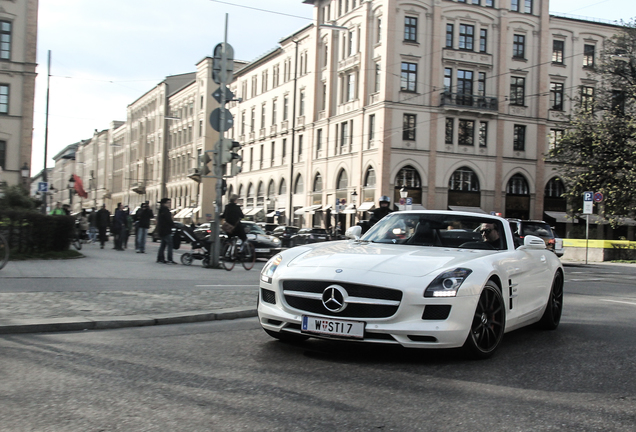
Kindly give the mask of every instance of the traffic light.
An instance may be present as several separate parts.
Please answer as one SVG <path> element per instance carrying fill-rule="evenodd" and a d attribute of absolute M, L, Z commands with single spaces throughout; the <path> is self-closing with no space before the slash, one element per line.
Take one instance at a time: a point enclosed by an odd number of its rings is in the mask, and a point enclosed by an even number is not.
<path fill-rule="evenodd" d="M 198 168 L 193 168 L 192 171 L 188 176 L 190 179 L 198 183 L 202 182 L 201 181 L 201 176 L 200 172 Z"/>
<path fill-rule="evenodd" d="M 211 171 L 208 165 L 212 160 L 209 155 L 210 151 L 206 151 L 200 156 L 199 157 L 199 175 L 202 176 L 207 176 L 209 175 Z"/>
<path fill-rule="evenodd" d="M 224 138 L 222 141 L 221 149 L 220 164 L 224 165 L 233 161 L 238 155 L 236 152 L 241 147 L 239 143 L 230 139 Z"/>
<path fill-rule="evenodd" d="M 241 156 L 237 153 L 233 153 L 233 157 L 234 156 L 231 162 L 230 176 L 235 176 L 242 172 L 242 165 L 238 165 L 242 160 Z"/>

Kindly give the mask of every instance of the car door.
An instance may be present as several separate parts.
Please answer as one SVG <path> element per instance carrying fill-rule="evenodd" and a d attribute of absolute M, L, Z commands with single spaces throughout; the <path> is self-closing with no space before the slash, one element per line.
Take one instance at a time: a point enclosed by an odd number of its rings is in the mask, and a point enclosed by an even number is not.
<path fill-rule="evenodd" d="M 516 322 L 520 324 L 536 316 L 537 314 L 545 304 L 546 281 L 549 279 L 549 267 L 547 254 L 552 253 L 546 249 L 532 249 L 521 246 L 516 249 L 513 254 L 513 258 L 508 264 L 508 272 L 510 288 L 512 295 L 512 307 L 511 311 L 516 318 Z"/>

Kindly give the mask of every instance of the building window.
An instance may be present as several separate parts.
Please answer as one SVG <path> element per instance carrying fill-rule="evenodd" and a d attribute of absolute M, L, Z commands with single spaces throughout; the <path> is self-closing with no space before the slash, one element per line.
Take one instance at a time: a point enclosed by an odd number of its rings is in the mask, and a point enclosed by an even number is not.
<path fill-rule="evenodd" d="M 532 12 L 533 6 L 533 0 L 524 0 L 524 8 L 523 12 L 529 14 L 533 13 Z"/>
<path fill-rule="evenodd" d="M 1 85 L 0 86 L 0 114 L 8 114 L 9 112 L 9 85 L 3 84 Z"/>
<path fill-rule="evenodd" d="M 525 36 L 521 35 L 515 35 L 517 34 L 513 35 L 513 58 L 521 59 L 525 59 Z"/>
<path fill-rule="evenodd" d="M 453 144 L 454 126 L 454 118 L 446 118 L 445 121 L 445 143 L 448 144 Z"/>
<path fill-rule="evenodd" d="M 375 71 L 374 88 L 374 92 L 376 93 L 380 91 L 381 79 L 381 67 L 380 62 L 375 62 Z"/>
<path fill-rule="evenodd" d="M 586 45 L 588 44 L 584 45 L 583 64 L 584 67 L 588 67 L 590 68 L 594 67 L 595 57 L 595 46 L 593 45 Z"/>
<path fill-rule="evenodd" d="M 6 162 L 7 142 L 3 140 L 1 141 L 0 142 L 0 168 L 5 169 L 6 169 Z"/>
<path fill-rule="evenodd" d="M 250 131 L 252 134 L 255 130 L 255 107 L 253 107 L 251 108 L 250 127 Z"/>
<path fill-rule="evenodd" d="M 382 20 L 380 16 L 376 21 L 376 43 L 380 43 L 381 42 L 382 32 Z"/>
<path fill-rule="evenodd" d="M 531 14 L 532 12 L 532 0 L 511 0 L 511 10 L 513 11 L 526 13 Z"/>
<path fill-rule="evenodd" d="M 488 52 L 487 51 L 487 30 L 485 29 L 480 29 L 480 39 L 479 52 L 484 53 Z"/>
<path fill-rule="evenodd" d="M 352 72 L 346 75 L 345 101 L 343 102 L 348 102 L 354 100 L 356 96 L 356 72 Z"/>
<path fill-rule="evenodd" d="M 511 77 L 510 100 L 510 105 L 525 106 L 525 78 L 519 77 Z"/>
<path fill-rule="evenodd" d="M 564 134 L 564 130 L 560 129 L 552 129 L 550 130 L 549 143 L 549 149 L 551 150 L 556 147 L 562 139 Z"/>
<path fill-rule="evenodd" d="M 472 96 L 473 92 L 473 72 L 468 70 L 461 70 L 461 69 L 457 71 L 457 93 L 462 94 L 468 96 Z"/>
<path fill-rule="evenodd" d="M 11 59 L 11 39 L 12 23 L 7 21 L 0 21 L 0 59 Z"/>
<path fill-rule="evenodd" d="M 450 68 L 445 68 L 444 73 L 444 91 L 451 93 L 452 91 L 452 69 Z"/>
<path fill-rule="evenodd" d="M 487 147 L 488 124 L 488 123 L 489 122 L 480 122 L 479 125 L 479 147 L 483 148 Z"/>
<path fill-rule="evenodd" d="M 519 12 L 519 0 L 511 0 L 511 10 L 514 11 Z"/>
<path fill-rule="evenodd" d="M 274 100 L 272 102 L 272 125 L 275 125 L 277 121 L 277 102 L 278 101 Z"/>
<path fill-rule="evenodd" d="M 283 99 L 283 121 L 284 121 L 288 120 L 289 106 L 289 99 L 288 95 L 285 95 Z"/>
<path fill-rule="evenodd" d="M 280 71 L 280 67 L 278 64 L 273 67 L 273 88 L 277 87 L 279 84 L 279 77 Z"/>
<path fill-rule="evenodd" d="M 271 142 L 270 153 L 270 166 L 274 166 L 275 164 L 275 141 L 273 141 Z"/>
<path fill-rule="evenodd" d="M 287 139 L 283 139 L 282 142 L 282 147 L 281 152 L 283 161 L 286 157 L 286 147 Z"/>
<path fill-rule="evenodd" d="M 297 162 L 298 162 L 302 161 L 303 151 L 303 135 L 299 135 L 298 138 L 298 153 Z"/>
<path fill-rule="evenodd" d="M 318 129 L 316 133 L 316 146 L 315 144 L 316 153 L 315 157 L 318 158 L 320 157 L 320 154 L 322 150 L 322 134 L 323 130 L 322 129 Z"/>
<path fill-rule="evenodd" d="M 452 48 L 453 46 L 453 41 L 454 25 L 452 24 L 447 24 L 446 27 L 446 45 L 444 45 L 448 48 Z"/>
<path fill-rule="evenodd" d="M 544 191 L 544 196 L 550 198 L 561 198 L 565 192 L 565 188 L 563 182 L 558 178 L 551 178 L 547 184 Z"/>
<path fill-rule="evenodd" d="M 592 112 L 593 108 L 594 98 L 594 87 L 584 86 L 581 89 L 581 103 L 582 109 L 586 112 Z M 0 101 L 0 107 L 1 105 L 1 99 Z"/>
<path fill-rule="evenodd" d="M 417 72 L 417 64 L 413 63 L 403 62 L 401 64 L 401 90 L 403 91 L 416 92 Z"/>
<path fill-rule="evenodd" d="M 299 99 L 299 116 L 304 116 L 305 114 L 305 90 L 303 89 L 300 90 Z"/>
<path fill-rule="evenodd" d="M 262 93 L 266 92 L 269 89 L 267 88 L 268 82 L 268 71 L 266 70 L 265 69 L 262 73 Z"/>
<path fill-rule="evenodd" d="M 479 181 L 476 175 L 472 169 L 465 167 L 463 167 L 456 170 L 452 175 L 449 181 L 449 189 L 453 191 L 474 192 L 478 192 L 480 189 Z"/>
<path fill-rule="evenodd" d="M 474 33 L 474 26 L 461 24 L 459 27 L 459 49 L 473 51 Z"/>
<path fill-rule="evenodd" d="M 373 146 L 373 142 L 375 138 L 375 114 L 371 114 L 370 116 L 369 114 L 369 119 L 368 140 L 368 148 L 372 148 Z"/>
<path fill-rule="evenodd" d="M 405 41 L 413 42 L 417 42 L 417 18 L 413 17 L 409 17 L 405 17 L 404 36 Z"/>
<path fill-rule="evenodd" d="M 528 184 L 525 178 L 520 174 L 516 174 L 511 177 L 508 183 L 507 188 L 507 194 L 516 195 L 529 195 L 529 189 Z"/>
<path fill-rule="evenodd" d="M 478 75 L 478 82 L 477 95 L 481 97 L 485 97 L 486 93 L 486 74 L 483 72 L 479 72 Z"/>
<path fill-rule="evenodd" d="M 460 119 L 458 125 L 458 144 L 461 145 L 474 146 L 474 121 L 470 120 L 466 120 Z"/>
<path fill-rule="evenodd" d="M 348 122 L 342 122 L 340 126 L 340 140 L 339 142 L 340 144 L 338 153 L 340 154 L 344 153 L 347 145 L 349 132 L 348 126 Z"/>
<path fill-rule="evenodd" d="M 261 107 L 261 129 L 264 129 L 266 126 L 266 105 L 264 102 Z"/>
<path fill-rule="evenodd" d="M 526 125 L 514 125 L 513 144 L 513 150 L 518 151 L 525 151 L 525 141 Z"/>
<path fill-rule="evenodd" d="M 550 102 L 551 108 L 549 109 L 563 111 L 564 84 L 563 83 L 550 83 Z"/>
<path fill-rule="evenodd" d="M 484 6 L 487 7 L 494 7 L 494 0 L 484 0 L 483 3 Z"/>
<path fill-rule="evenodd" d="M 403 139 L 412 141 L 416 139 L 416 114 L 404 114 L 403 119 Z"/>
<path fill-rule="evenodd" d="M 563 64 L 564 56 L 564 41 L 560 40 L 555 40 L 554 39 L 553 44 L 552 63 L 557 64 Z"/>

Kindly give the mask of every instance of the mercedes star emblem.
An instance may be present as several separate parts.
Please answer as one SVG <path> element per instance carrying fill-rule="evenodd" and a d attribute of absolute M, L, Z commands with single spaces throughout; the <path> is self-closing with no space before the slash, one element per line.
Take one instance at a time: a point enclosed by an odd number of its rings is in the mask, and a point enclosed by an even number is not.
<path fill-rule="evenodd" d="M 323 291 L 322 298 L 322 302 L 325 308 L 330 311 L 336 313 L 343 311 L 347 307 L 346 299 L 348 295 L 345 289 L 338 285 L 330 285 Z"/>

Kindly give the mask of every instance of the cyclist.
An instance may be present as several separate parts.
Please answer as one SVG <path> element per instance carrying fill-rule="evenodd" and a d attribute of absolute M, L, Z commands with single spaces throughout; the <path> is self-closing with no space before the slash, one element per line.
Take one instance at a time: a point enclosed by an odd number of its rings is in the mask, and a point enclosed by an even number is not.
<path fill-rule="evenodd" d="M 369 221 L 369 227 L 371 227 L 387 215 L 392 212 L 390 205 L 390 198 L 387 196 L 381 196 L 379 200 L 379 208 L 373 211 L 373 214 Z"/>
<path fill-rule="evenodd" d="M 232 194 L 230 197 L 230 202 L 226 205 L 224 210 L 220 217 L 230 224 L 234 226 L 234 228 L 231 233 L 228 233 L 228 238 L 234 236 L 238 236 L 242 242 L 240 251 L 241 253 L 247 242 L 247 237 L 245 233 L 243 225 L 241 224 L 241 220 L 244 216 L 244 215 L 240 207 L 235 203 L 238 198 L 238 195 Z"/>

